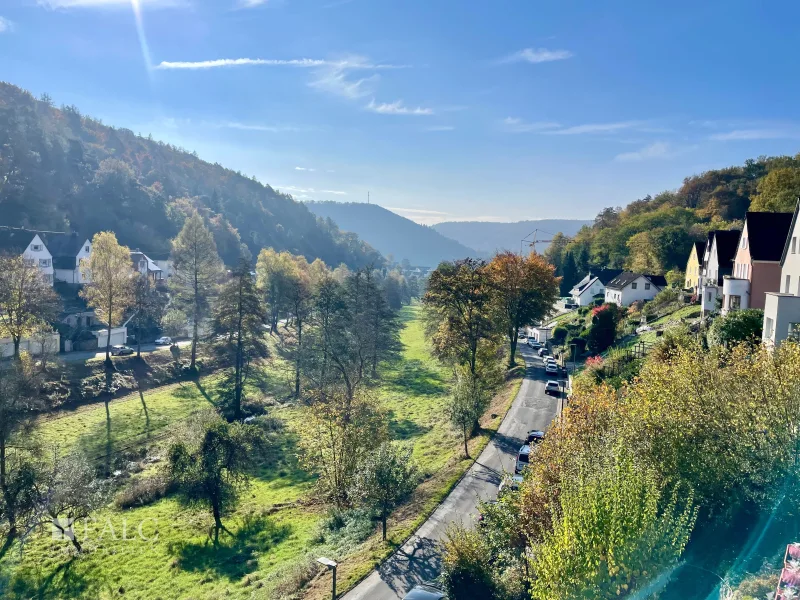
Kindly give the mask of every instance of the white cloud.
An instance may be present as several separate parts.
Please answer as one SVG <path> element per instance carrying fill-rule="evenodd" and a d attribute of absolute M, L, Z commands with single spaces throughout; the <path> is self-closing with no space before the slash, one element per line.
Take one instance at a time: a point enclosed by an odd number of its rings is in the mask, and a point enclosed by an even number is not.
<path fill-rule="evenodd" d="M 568 59 L 575 55 L 571 52 L 563 49 L 555 50 L 551 50 L 543 48 L 525 48 L 506 57 L 498 62 L 505 63 L 526 62 L 534 64 L 557 61 Z"/>
<path fill-rule="evenodd" d="M 239 6 L 242 8 L 252 8 L 267 4 L 270 0 L 239 0 Z"/>
<path fill-rule="evenodd" d="M 347 195 L 347 193 L 343 191 L 333 190 L 321 190 L 322 193 L 327 193 L 337 195 Z"/>
<path fill-rule="evenodd" d="M 181 61 L 177 62 L 163 61 L 156 66 L 155 69 L 168 70 L 181 69 L 196 70 L 226 67 L 247 66 L 285 66 L 306 68 L 323 66 L 330 63 L 324 60 L 303 58 L 304 59 L 291 59 L 287 60 L 279 59 L 261 59 L 238 58 L 234 59 L 218 59 L 202 61 Z"/>
<path fill-rule="evenodd" d="M 315 79 L 310 82 L 309 86 L 329 93 L 334 95 L 353 100 L 366 97 L 374 93 L 376 85 L 380 78 L 379 74 L 374 74 L 369 77 L 357 79 L 348 79 L 347 73 L 344 69 L 338 68 L 331 68 L 320 71 Z"/>
<path fill-rule="evenodd" d="M 38 0 L 38 4 L 47 8 L 54 9 L 85 8 L 131 8 L 132 4 L 132 0 Z M 188 4 L 185 0 L 138 0 L 140 7 L 163 8 L 185 6 Z"/>
<path fill-rule="evenodd" d="M 306 171 L 313 172 L 317 169 L 297 166 L 293 168 L 297 171 Z"/>
<path fill-rule="evenodd" d="M 626 162 L 635 162 L 649 159 L 668 158 L 675 154 L 668 143 L 664 142 L 656 142 L 634 152 L 621 153 L 615 157 L 615 161 Z"/>
<path fill-rule="evenodd" d="M 502 121 L 503 128 L 514 133 L 541 132 L 559 128 L 560 124 L 553 122 L 546 121 L 538 122 L 526 122 L 520 118 L 508 117 Z"/>
<path fill-rule="evenodd" d="M 601 133 L 612 133 L 623 130 L 639 128 L 647 124 L 641 121 L 622 121 L 624 122 L 605 123 L 587 124 L 569 127 L 552 131 L 548 131 L 545 133 L 556 135 L 571 135 Z"/>
<path fill-rule="evenodd" d="M 317 190 L 314 188 L 302 188 L 294 186 L 275 186 L 275 189 L 291 192 L 299 198 L 313 198 L 309 194 L 315 195 L 318 194 L 347 195 L 347 192 L 338 190 Z"/>
<path fill-rule="evenodd" d="M 251 124 L 236 122 L 229 122 L 217 123 L 211 124 L 216 127 L 223 127 L 246 131 L 255 131 L 275 133 L 284 132 L 291 132 L 308 131 L 312 128 L 292 125 L 273 125 Z"/>
<path fill-rule="evenodd" d="M 435 114 L 432 108 L 424 108 L 419 106 L 415 108 L 406 107 L 401 100 L 390 103 L 376 103 L 373 98 L 369 104 L 364 107 L 368 110 L 379 114 L 398 115 L 404 115 L 425 116 Z"/>
<path fill-rule="evenodd" d="M 13 22 L 1 16 L 0 17 L 0 34 L 14 32 L 15 26 Z"/>
<path fill-rule="evenodd" d="M 760 129 L 740 129 L 727 132 L 714 134 L 710 136 L 710 140 L 721 141 L 738 141 L 757 140 L 780 139 L 796 139 L 800 138 L 800 133 L 797 129 L 785 128 L 762 128 Z"/>

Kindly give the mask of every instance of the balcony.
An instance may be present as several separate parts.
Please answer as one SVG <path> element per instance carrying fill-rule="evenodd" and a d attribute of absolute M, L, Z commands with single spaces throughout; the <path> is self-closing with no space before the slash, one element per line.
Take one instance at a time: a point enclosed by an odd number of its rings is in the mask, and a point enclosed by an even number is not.
<path fill-rule="evenodd" d="M 742 279 L 729 276 L 725 276 L 723 280 L 722 292 L 723 296 L 722 309 L 722 313 L 725 314 L 731 310 L 746 309 L 749 307 L 750 288 L 750 281 L 747 279 Z"/>

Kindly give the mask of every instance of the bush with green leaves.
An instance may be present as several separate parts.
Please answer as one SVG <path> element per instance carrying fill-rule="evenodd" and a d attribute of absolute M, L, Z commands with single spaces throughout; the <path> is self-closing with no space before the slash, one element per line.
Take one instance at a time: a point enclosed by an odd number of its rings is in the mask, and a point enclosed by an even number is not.
<path fill-rule="evenodd" d="M 567 338 L 568 331 L 565 327 L 561 326 L 556 326 L 551 333 L 551 338 L 553 343 L 560 344 Z"/>
<path fill-rule="evenodd" d="M 454 600 L 468 600 L 472 599 L 491 600 L 498 598 L 496 585 L 493 578 L 496 570 L 491 559 L 491 552 L 480 532 L 466 528 L 459 524 L 452 524 L 447 528 L 443 555 L 441 580 L 448 597 Z"/>
<path fill-rule="evenodd" d="M 722 346 L 729 347 L 736 344 L 743 343 L 754 345 L 760 342 L 762 333 L 764 314 L 762 309 L 745 309 L 733 311 L 715 318 L 708 332 L 708 342 L 710 346 Z"/>

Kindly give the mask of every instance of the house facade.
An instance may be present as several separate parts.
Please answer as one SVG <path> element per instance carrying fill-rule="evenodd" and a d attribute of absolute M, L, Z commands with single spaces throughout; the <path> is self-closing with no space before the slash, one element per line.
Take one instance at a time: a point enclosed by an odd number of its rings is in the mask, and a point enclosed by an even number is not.
<path fill-rule="evenodd" d="M 792 216 L 791 223 L 785 241 L 780 263 L 781 268 L 778 291 L 766 292 L 764 310 L 764 323 L 762 333 L 762 341 L 766 344 L 774 347 L 788 338 L 800 339 L 800 220 L 797 215 L 800 210 L 800 201 Z"/>
<path fill-rule="evenodd" d="M 81 271 L 81 262 L 90 258 L 92 246 L 91 240 L 75 233 L 68 234 L 47 234 L 45 240 L 48 248 L 53 256 L 54 274 L 55 281 L 71 284 L 81 285 L 92 282 L 88 272 Z"/>
<path fill-rule="evenodd" d="M 786 240 L 792 221 L 792 213 L 747 212 L 735 256 L 732 273 L 723 277 L 722 300 L 722 313 L 726 314 L 733 310 L 751 308 L 764 309 L 767 292 L 780 292 L 781 261 Z"/>
<path fill-rule="evenodd" d="M 591 271 L 580 281 L 574 286 L 570 292 L 571 299 L 580 306 L 586 306 L 590 304 L 594 301 L 594 295 L 605 295 L 605 287 L 607 283 L 619 275 L 623 271 L 612 269 L 601 269 L 596 271 Z"/>
<path fill-rule="evenodd" d="M 739 242 L 740 230 L 715 230 L 708 234 L 704 256 L 700 289 L 702 310 L 704 314 L 718 312 L 718 298 L 721 303 L 723 291 L 723 280 L 726 275 L 731 275 L 733 270 L 733 264 Z"/>
<path fill-rule="evenodd" d="M 695 242 L 692 247 L 685 270 L 685 276 L 684 289 L 691 290 L 696 294 L 699 292 L 704 254 L 705 254 L 706 242 Z"/>
<path fill-rule="evenodd" d="M 0 252 L 4 252 L 22 256 L 29 264 L 37 266 L 45 279 L 52 285 L 54 280 L 53 258 L 45 243 L 43 233 L 31 230 L 12 228 L 0 228 Z"/>
<path fill-rule="evenodd" d="M 130 255 L 134 270 L 144 276 L 148 277 L 151 281 L 155 283 L 163 278 L 163 271 L 156 263 L 145 254 L 137 249 L 136 251 L 131 251 Z"/>
<path fill-rule="evenodd" d="M 651 300 L 662 290 L 667 287 L 667 282 L 663 276 L 629 272 L 623 272 L 606 285 L 605 298 L 605 303 L 613 303 L 623 306 L 628 306 L 634 302 Z"/>

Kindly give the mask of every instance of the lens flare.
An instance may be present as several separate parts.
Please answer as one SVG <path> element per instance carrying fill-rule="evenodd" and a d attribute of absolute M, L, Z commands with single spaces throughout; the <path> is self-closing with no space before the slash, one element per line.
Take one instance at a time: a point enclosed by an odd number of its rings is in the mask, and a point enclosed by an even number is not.
<path fill-rule="evenodd" d="M 134 16 L 138 36 L 143 58 L 148 75 L 152 78 L 152 63 L 148 45 L 144 30 L 141 7 L 141 0 L 131 0 L 131 4 Z"/>

